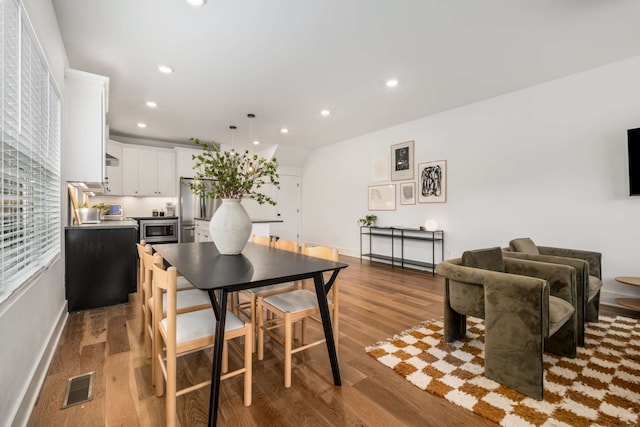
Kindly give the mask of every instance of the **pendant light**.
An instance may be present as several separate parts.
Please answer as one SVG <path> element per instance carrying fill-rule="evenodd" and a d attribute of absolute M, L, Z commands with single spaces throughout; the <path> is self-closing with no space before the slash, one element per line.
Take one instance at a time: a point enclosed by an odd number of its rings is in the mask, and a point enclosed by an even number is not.
<path fill-rule="evenodd" d="M 229 127 L 231 134 L 231 148 L 234 149 L 235 149 L 234 144 L 234 140 L 235 130 L 238 128 L 234 125 L 230 125 Z"/>
<path fill-rule="evenodd" d="M 257 116 L 254 116 L 256 115 L 251 113 L 246 116 L 249 118 L 250 130 L 250 143 L 252 143 L 254 145 L 259 145 L 259 141 L 253 139 L 253 119 Z"/>

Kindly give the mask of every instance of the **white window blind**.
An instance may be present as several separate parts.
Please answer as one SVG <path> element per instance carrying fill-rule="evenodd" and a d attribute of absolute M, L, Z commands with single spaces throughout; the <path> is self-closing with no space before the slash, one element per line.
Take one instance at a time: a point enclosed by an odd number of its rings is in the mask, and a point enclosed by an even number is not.
<path fill-rule="evenodd" d="M 1 63 L 0 86 L 0 115 L 2 119 L 0 150 L 1 161 L 0 204 L 0 302 L 12 292 L 35 275 L 40 273 L 60 251 L 60 130 L 61 114 L 60 97 L 55 87 L 45 59 L 23 7 L 17 0 L 0 0 L 0 59 Z"/>

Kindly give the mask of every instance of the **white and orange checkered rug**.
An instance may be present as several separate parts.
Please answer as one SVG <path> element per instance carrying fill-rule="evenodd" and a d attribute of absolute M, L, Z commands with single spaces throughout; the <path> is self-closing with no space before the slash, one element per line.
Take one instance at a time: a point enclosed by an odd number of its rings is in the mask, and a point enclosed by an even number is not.
<path fill-rule="evenodd" d="M 448 344 L 443 339 L 443 321 L 427 321 L 388 340 L 365 349 L 367 353 L 386 366 L 391 368 L 418 388 L 428 391 L 503 426 L 607 426 L 640 426 L 640 324 L 639 320 L 622 317 L 613 318 L 601 316 L 599 322 L 586 325 L 586 347 L 578 349 L 578 356 L 574 359 L 544 353 L 544 401 L 534 400 L 484 377 L 484 323 L 481 319 L 467 318 L 467 335 L 463 340 Z"/>

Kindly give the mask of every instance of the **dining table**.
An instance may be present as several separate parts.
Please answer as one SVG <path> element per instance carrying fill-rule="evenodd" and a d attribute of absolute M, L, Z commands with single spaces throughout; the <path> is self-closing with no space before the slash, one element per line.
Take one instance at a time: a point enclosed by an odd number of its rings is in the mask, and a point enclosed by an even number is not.
<path fill-rule="evenodd" d="M 340 386 L 341 380 L 330 315 L 327 298 L 327 294 L 333 285 L 340 271 L 349 266 L 346 263 L 326 260 L 255 244 L 249 242 L 239 255 L 221 255 L 212 241 L 192 243 L 160 244 L 154 246 L 154 250 L 163 257 L 165 264 L 175 267 L 193 286 L 208 293 L 217 320 L 213 351 L 208 426 L 216 426 L 217 420 L 225 324 L 225 315 L 229 293 L 264 286 L 312 278 L 318 302 L 334 384 Z M 328 280 L 324 281 L 326 272 Z"/>

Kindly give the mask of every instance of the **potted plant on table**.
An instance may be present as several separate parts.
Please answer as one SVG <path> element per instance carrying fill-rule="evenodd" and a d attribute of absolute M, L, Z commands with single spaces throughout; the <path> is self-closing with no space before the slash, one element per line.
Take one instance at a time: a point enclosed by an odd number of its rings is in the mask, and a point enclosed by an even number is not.
<path fill-rule="evenodd" d="M 367 215 L 363 218 L 359 218 L 358 221 L 362 226 L 369 227 L 373 226 L 376 220 L 377 220 L 377 216 L 372 214 L 373 215 Z"/>
<path fill-rule="evenodd" d="M 195 180 L 190 186 L 191 190 L 197 195 L 204 198 L 221 199 L 223 203 L 216 211 L 211 219 L 209 227 L 211 237 L 221 254 L 228 255 L 236 255 L 240 253 L 246 244 L 251 233 L 252 226 L 251 221 L 244 208 L 240 203 L 242 199 L 254 199 L 260 204 L 266 203 L 276 205 L 275 201 L 269 196 L 259 190 L 266 184 L 271 184 L 279 189 L 279 176 L 277 172 L 277 160 L 273 158 L 268 160 L 255 154 L 251 155 L 248 150 L 239 153 L 233 149 L 222 152 L 216 143 L 202 141 L 197 138 L 189 138 L 196 144 L 202 147 L 202 153 L 192 156 L 195 161 L 193 168 L 198 172 L 194 175 Z"/>

